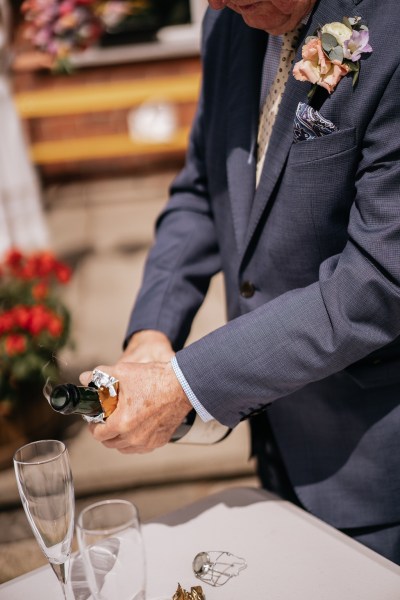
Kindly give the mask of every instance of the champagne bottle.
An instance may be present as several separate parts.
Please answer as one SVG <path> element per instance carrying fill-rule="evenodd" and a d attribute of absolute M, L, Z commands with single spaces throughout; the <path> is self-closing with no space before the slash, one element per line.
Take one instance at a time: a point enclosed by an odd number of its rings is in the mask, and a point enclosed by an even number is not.
<path fill-rule="evenodd" d="M 117 406 L 118 397 L 110 395 L 108 388 L 103 387 L 99 388 L 92 383 L 87 386 L 77 386 L 71 383 L 56 385 L 49 396 L 50 406 L 56 411 L 64 415 L 79 414 L 89 421 L 101 421 L 110 416 Z M 232 431 L 227 427 L 214 420 L 204 423 L 193 408 L 188 414 L 184 420 L 171 437 L 171 442 L 194 444 L 213 444 L 223 440 Z"/>
<path fill-rule="evenodd" d="M 79 414 L 90 418 L 87 420 L 106 418 L 115 410 L 117 403 L 117 396 L 112 397 L 107 388 L 97 388 L 92 382 L 87 386 L 77 386 L 70 383 L 55 386 L 50 395 L 49 402 L 52 408 L 56 411 L 64 415 L 75 414 Z"/>

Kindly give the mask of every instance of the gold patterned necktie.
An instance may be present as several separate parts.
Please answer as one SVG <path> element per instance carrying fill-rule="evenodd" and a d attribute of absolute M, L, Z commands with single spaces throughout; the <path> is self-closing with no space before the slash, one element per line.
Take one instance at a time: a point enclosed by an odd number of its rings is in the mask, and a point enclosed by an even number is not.
<path fill-rule="evenodd" d="M 290 71 L 292 66 L 301 29 L 300 27 L 283 35 L 279 63 L 275 77 L 270 87 L 260 114 L 257 144 L 257 154 L 256 185 L 258 186 L 269 141 L 280 103 Z"/>

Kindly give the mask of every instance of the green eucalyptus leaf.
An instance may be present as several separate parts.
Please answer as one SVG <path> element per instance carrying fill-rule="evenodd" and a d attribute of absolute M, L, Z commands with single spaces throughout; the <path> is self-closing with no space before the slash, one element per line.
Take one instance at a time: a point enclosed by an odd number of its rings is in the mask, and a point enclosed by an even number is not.
<path fill-rule="evenodd" d="M 332 62 L 336 61 L 342 64 L 344 56 L 343 53 L 343 48 L 340 46 L 336 46 L 336 47 L 332 49 L 329 53 L 329 58 Z"/>
<path fill-rule="evenodd" d="M 335 48 L 339 45 L 337 39 L 331 34 L 327 33 L 323 33 L 321 36 L 321 41 L 323 49 L 327 52 L 329 52 Z"/>
<path fill-rule="evenodd" d="M 311 100 L 314 95 L 316 91 L 318 86 L 317 84 L 313 84 L 312 88 L 310 90 L 307 95 L 308 99 Z"/>
<path fill-rule="evenodd" d="M 358 80 L 360 69 L 358 68 L 357 70 L 353 72 L 352 86 L 354 87 L 356 84 Z"/>
<path fill-rule="evenodd" d="M 345 63 L 348 67 L 351 72 L 355 72 L 359 70 L 359 62 L 354 62 L 350 60 L 346 60 Z"/>

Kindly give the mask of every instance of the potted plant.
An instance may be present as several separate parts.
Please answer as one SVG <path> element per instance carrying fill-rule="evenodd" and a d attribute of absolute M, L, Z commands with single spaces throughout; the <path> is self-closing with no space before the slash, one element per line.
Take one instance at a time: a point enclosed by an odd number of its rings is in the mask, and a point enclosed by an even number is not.
<path fill-rule="evenodd" d="M 70 328 L 70 318 L 68 310 L 58 295 L 57 288 L 70 280 L 71 269 L 48 251 L 24 254 L 17 249 L 12 249 L 6 255 L 0 266 L 0 467 L 9 460 L 9 453 L 22 443 L 52 433 L 47 429 L 54 426 L 54 417 L 45 400 L 42 390 L 48 381 L 57 382 L 59 373 L 56 353 L 68 343 Z"/>
<path fill-rule="evenodd" d="M 122 40 L 127 36 L 130 41 L 133 37 L 138 41 L 137 36 L 151 36 L 163 25 L 171 10 L 169 3 L 164 0 L 50 0 L 44 5 L 42 0 L 23 0 L 21 9 L 24 20 L 24 37 L 30 40 L 35 48 L 46 55 L 51 61 L 53 70 L 57 72 L 71 72 L 70 56 L 100 43 L 104 45 L 113 44 L 117 39 Z"/>

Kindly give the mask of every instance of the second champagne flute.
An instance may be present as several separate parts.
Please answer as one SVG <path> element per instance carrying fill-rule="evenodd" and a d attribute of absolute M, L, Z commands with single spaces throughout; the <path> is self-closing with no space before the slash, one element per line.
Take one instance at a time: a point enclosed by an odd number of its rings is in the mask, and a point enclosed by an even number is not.
<path fill-rule="evenodd" d="M 138 512 L 136 507 L 130 502 L 123 500 L 107 500 L 90 505 L 81 512 L 77 521 L 77 537 L 88 584 L 92 594 L 96 600 L 145 600 L 145 552 Z"/>

